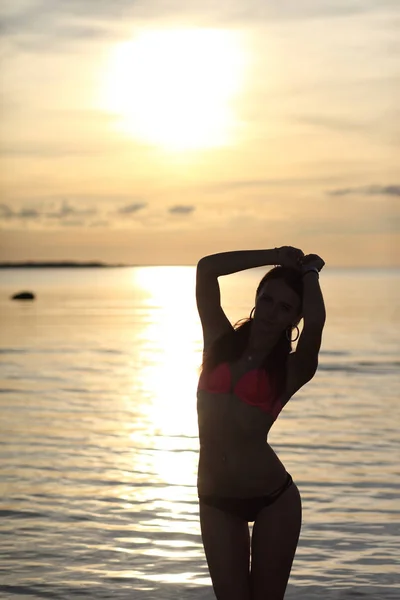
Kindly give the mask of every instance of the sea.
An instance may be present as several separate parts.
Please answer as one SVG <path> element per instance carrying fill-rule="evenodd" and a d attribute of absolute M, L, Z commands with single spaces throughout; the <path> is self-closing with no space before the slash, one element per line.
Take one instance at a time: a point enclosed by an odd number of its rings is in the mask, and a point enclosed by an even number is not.
<path fill-rule="evenodd" d="M 24 599 L 211 600 L 215 598 L 202 545 L 196 485 L 199 446 L 196 406 L 196 390 L 202 351 L 202 332 L 195 302 L 195 266 L 141 266 L 106 268 L 13 268 L 0 270 L 0 599 Z M 387 600 L 400 598 L 400 269 L 337 269 L 325 267 L 319 276 L 327 313 L 317 375 L 289 401 L 269 434 L 269 442 L 297 484 L 302 498 L 302 528 L 285 600 Z M 251 313 L 257 284 L 268 267 L 219 277 L 223 309 L 233 324 Z M 32 290 L 35 301 L 10 300 L 13 293 Z"/>

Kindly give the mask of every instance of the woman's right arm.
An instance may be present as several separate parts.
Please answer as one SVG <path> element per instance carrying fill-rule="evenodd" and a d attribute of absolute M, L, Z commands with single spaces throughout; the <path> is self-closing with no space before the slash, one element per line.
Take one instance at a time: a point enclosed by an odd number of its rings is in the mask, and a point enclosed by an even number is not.
<path fill-rule="evenodd" d="M 206 256 L 199 260 L 197 267 L 217 277 L 227 275 L 248 269 L 262 266 L 279 264 L 279 249 L 254 250 L 244 250 L 224 252 Z"/>

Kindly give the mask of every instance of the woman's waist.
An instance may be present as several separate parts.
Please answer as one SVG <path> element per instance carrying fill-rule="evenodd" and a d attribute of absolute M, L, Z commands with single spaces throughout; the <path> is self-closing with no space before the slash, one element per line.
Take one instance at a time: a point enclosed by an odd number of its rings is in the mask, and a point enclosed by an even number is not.
<path fill-rule="evenodd" d="M 211 461 L 220 458 L 223 462 L 227 463 L 248 465 L 249 464 L 260 464 L 265 468 L 273 465 L 282 464 L 275 452 L 265 439 L 251 440 L 243 440 L 224 438 L 216 439 L 200 438 L 200 453 L 201 457 L 210 459 Z"/>
<path fill-rule="evenodd" d="M 211 452 L 222 451 L 232 453 L 238 452 L 243 453 L 271 453 L 275 454 L 268 442 L 268 435 L 269 431 L 266 429 L 252 430 L 240 429 L 237 427 L 225 424 L 225 427 L 215 427 L 199 428 L 199 436 L 200 448 Z"/>
<path fill-rule="evenodd" d="M 276 487 L 285 479 L 286 470 L 283 464 L 268 443 L 264 442 L 262 446 L 237 447 L 200 445 L 198 477 L 198 485 L 199 493 L 206 494 L 215 493 L 223 495 L 261 495 Z"/>

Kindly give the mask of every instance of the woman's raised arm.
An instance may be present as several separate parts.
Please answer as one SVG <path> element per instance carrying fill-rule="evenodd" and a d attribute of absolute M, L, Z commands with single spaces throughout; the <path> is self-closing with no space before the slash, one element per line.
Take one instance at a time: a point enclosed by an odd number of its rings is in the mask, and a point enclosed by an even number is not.
<path fill-rule="evenodd" d="M 269 265 L 276 265 L 280 264 L 290 266 L 294 266 L 305 254 L 300 250 L 289 246 L 285 246 L 280 248 L 255 250 L 244 250 L 224 252 L 206 256 L 199 260 L 198 266 L 201 263 L 202 268 L 218 277 L 219 276 L 227 275 L 252 268 Z"/>

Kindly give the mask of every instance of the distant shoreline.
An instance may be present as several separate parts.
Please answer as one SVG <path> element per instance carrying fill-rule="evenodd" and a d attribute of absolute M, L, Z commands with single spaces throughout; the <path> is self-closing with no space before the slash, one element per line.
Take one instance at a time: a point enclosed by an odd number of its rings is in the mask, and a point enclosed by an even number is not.
<path fill-rule="evenodd" d="M 125 267 L 137 266 L 138 265 L 116 264 L 109 264 L 96 261 L 88 262 L 60 261 L 62 262 L 39 262 L 31 261 L 29 262 L 0 262 L 0 269 L 15 268 L 102 268 Z"/>

